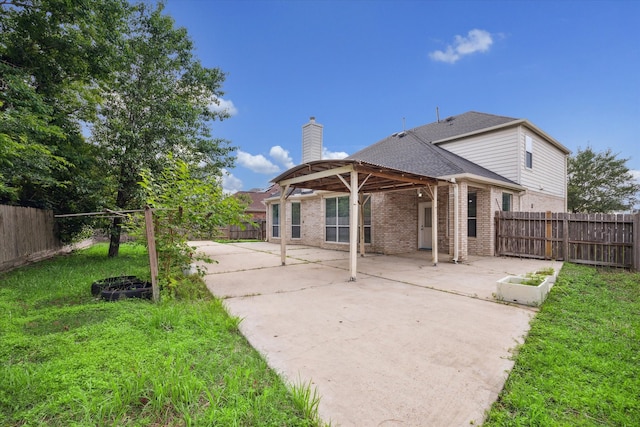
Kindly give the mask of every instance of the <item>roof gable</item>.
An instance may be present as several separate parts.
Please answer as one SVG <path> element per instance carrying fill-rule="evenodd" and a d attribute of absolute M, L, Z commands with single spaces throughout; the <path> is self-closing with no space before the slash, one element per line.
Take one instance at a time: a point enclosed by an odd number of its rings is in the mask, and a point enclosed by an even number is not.
<path fill-rule="evenodd" d="M 434 142 L 445 139 L 477 132 L 483 130 L 507 124 L 511 122 L 520 122 L 520 119 L 471 111 L 460 115 L 448 117 L 448 118 L 412 129 L 421 139 L 427 142 Z"/>
<path fill-rule="evenodd" d="M 473 112 L 469 112 L 458 116 L 394 134 L 382 140 L 351 155 L 347 159 L 361 160 L 369 163 L 423 175 L 438 177 L 468 174 L 512 184 L 517 184 L 504 177 L 431 143 L 438 140 L 475 132 L 484 129 L 502 125 L 514 121 L 518 123 L 518 119 Z"/>

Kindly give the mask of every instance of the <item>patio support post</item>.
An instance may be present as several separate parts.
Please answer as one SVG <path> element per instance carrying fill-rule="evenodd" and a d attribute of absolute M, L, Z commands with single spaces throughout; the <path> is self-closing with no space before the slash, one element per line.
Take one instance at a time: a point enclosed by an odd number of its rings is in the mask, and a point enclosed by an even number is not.
<path fill-rule="evenodd" d="M 360 256 L 363 257 L 365 256 L 365 247 L 364 224 L 364 208 L 365 200 L 362 194 L 360 192 L 359 197 L 359 210 L 358 208 L 359 216 L 359 236 Z"/>
<path fill-rule="evenodd" d="M 432 204 L 432 254 L 434 266 L 437 266 L 438 260 L 438 203 L 438 184 L 437 182 L 433 185 L 432 196 L 433 197 Z"/>
<path fill-rule="evenodd" d="M 285 218 L 286 214 L 286 195 L 289 190 L 289 185 L 287 185 L 283 188 L 281 187 L 280 201 L 279 212 L 279 229 L 280 233 L 281 253 L 281 265 L 286 265 L 286 222 Z"/>
<path fill-rule="evenodd" d="M 459 245 L 459 190 L 458 185 L 454 177 L 453 179 L 452 177 L 451 182 L 453 184 L 454 198 L 453 208 L 454 214 L 454 242 L 453 259 L 454 263 L 458 263 Z"/>
<path fill-rule="evenodd" d="M 359 191 L 358 184 L 358 172 L 353 169 L 350 173 L 350 226 L 349 230 L 350 234 L 349 240 L 350 244 L 350 272 L 351 276 L 349 281 L 356 281 L 357 261 L 357 250 L 358 228 L 358 219 L 359 215 L 358 202 L 358 195 Z"/>

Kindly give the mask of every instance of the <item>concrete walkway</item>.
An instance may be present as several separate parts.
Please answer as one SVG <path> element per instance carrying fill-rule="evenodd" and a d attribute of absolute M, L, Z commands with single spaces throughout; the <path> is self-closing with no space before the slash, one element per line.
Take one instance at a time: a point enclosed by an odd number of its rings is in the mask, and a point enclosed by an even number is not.
<path fill-rule="evenodd" d="M 509 274 L 520 274 L 551 266 L 559 270 L 560 262 L 495 258 L 477 258 L 465 264 L 440 263 L 436 268 L 431 264 L 429 252 L 418 252 L 404 256 L 368 255 L 358 260 L 358 281 L 349 283 L 348 252 L 333 251 L 305 246 L 287 246 L 287 266 L 280 266 L 280 246 L 268 243 L 219 244 L 210 242 L 197 242 L 198 249 L 219 262 L 208 266 L 207 285 L 216 296 L 223 298 L 230 314 L 242 318 L 240 329 L 250 342 L 289 383 L 311 381 L 321 396 L 319 411 L 322 418 L 336 426 L 465 426 L 482 424 L 485 412 L 497 397 L 512 366 L 511 353 L 527 333 L 535 309 L 493 301 L 496 280 Z"/>

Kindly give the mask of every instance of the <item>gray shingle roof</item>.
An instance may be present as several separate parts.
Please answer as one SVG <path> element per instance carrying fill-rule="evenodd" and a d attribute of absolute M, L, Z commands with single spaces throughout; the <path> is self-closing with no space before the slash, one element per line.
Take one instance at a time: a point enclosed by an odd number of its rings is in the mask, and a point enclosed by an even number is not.
<path fill-rule="evenodd" d="M 422 139 L 427 142 L 433 142 L 465 134 L 506 124 L 510 122 L 519 121 L 519 119 L 471 111 L 460 115 L 448 117 L 443 120 L 425 125 L 412 129 Z"/>
<path fill-rule="evenodd" d="M 361 160 L 369 163 L 433 177 L 438 177 L 468 173 L 508 183 L 515 184 L 514 182 L 504 177 L 444 149 L 433 143 L 433 142 L 509 123 L 518 119 L 475 112 L 468 112 L 463 114 L 394 134 L 351 155 L 347 159 Z"/>

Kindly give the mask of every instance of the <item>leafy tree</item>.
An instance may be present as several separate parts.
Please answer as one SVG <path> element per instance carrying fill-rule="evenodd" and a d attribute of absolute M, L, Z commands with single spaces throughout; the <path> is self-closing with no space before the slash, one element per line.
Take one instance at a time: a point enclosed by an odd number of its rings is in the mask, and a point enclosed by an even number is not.
<path fill-rule="evenodd" d="M 188 240 L 202 234 L 208 235 L 215 234 L 220 227 L 232 224 L 238 225 L 250 218 L 244 212 L 247 204 L 232 195 L 224 195 L 219 177 L 205 174 L 200 169 L 169 154 L 162 171 L 155 174 L 148 169 L 142 169 L 140 185 L 143 191 L 144 202 L 155 209 L 154 214 L 156 247 L 159 263 L 159 280 L 165 295 L 170 297 L 188 296 L 188 281 L 183 281 L 184 272 L 195 260 L 212 261 L 207 257 L 197 253 L 195 249 L 188 244 Z M 138 223 L 137 235 L 144 235 L 144 223 Z"/>
<path fill-rule="evenodd" d="M 81 124 L 95 116 L 96 105 L 100 102 L 101 89 L 111 76 L 111 66 L 129 7 L 127 0 L 80 0 L 71 2 L 66 0 L 0 0 L 0 169 L 0 202 L 51 209 L 58 213 L 76 212 L 90 210 L 101 203 L 102 188 L 95 162 L 95 147 L 86 143 L 81 131 Z M 76 220 L 62 224 L 62 237 L 70 237 L 84 222 Z"/>
<path fill-rule="evenodd" d="M 65 169 L 68 165 L 64 158 L 55 155 L 45 143 L 48 138 L 63 138 L 63 130 L 51 123 L 52 109 L 28 82 L 28 76 L 21 70 L 5 62 L 0 62 L 1 89 L 0 96 L 0 202 L 16 202 L 20 195 L 20 181 L 27 179 L 34 184 L 45 188 L 59 184 L 52 175 L 52 169 Z"/>
<path fill-rule="evenodd" d="M 569 158 L 568 167 L 568 209 L 573 212 L 591 213 L 621 211 L 632 209 L 636 202 L 640 186 L 634 179 L 626 165 L 627 159 L 620 159 L 609 148 L 604 152 L 596 153 L 590 146 L 583 150 L 579 149 L 577 153 Z"/>
<path fill-rule="evenodd" d="M 127 37 L 119 53 L 121 59 L 116 67 L 114 82 L 104 96 L 104 102 L 98 113 L 98 119 L 93 128 L 92 140 L 102 148 L 101 162 L 105 175 L 110 176 L 114 183 L 113 200 L 117 209 L 141 208 L 143 200 L 138 182 L 143 169 L 149 170 L 151 174 L 158 174 L 167 163 L 168 155 L 192 165 L 201 165 L 203 173 L 218 175 L 222 167 L 230 167 L 234 163 L 230 153 L 233 149 L 226 141 L 211 138 L 209 123 L 214 120 L 227 118 L 227 114 L 210 108 L 222 94 L 220 88 L 225 76 L 219 69 L 203 67 L 193 54 L 194 47 L 184 28 L 175 28 L 173 19 L 162 14 L 162 3 L 151 11 L 146 4 L 137 4 L 128 22 Z M 112 226 L 109 256 L 117 256 L 121 231 L 121 218 L 114 218 Z"/>

